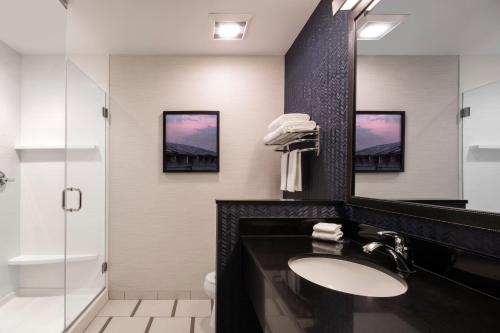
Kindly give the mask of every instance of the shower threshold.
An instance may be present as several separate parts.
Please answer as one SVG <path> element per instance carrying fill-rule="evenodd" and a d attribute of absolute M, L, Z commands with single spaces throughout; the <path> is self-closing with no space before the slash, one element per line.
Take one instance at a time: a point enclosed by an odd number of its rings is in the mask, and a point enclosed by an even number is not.
<path fill-rule="evenodd" d="M 19 333 L 61 333 L 64 329 L 64 295 L 56 296 L 26 297 L 14 297 L 4 304 L 0 306 L 0 332 Z M 78 315 L 80 310 L 90 303 L 94 298 L 96 294 L 88 295 L 72 295 L 67 296 L 67 318 L 74 318 Z"/>

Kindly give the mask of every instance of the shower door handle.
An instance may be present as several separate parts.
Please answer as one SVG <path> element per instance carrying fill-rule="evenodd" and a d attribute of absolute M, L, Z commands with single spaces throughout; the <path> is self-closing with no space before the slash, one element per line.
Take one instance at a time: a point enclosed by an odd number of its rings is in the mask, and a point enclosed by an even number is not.
<path fill-rule="evenodd" d="M 65 188 L 62 192 L 62 208 L 64 211 L 71 212 L 76 212 L 81 210 L 82 206 L 82 193 L 81 189 L 73 187 Z M 79 198 L 78 203 L 78 207 L 76 208 L 68 208 L 66 205 L 67 201 L 66 200 L 66 196 L 67 192 L 73 192 L 73 191 L 78 193 Z"/>

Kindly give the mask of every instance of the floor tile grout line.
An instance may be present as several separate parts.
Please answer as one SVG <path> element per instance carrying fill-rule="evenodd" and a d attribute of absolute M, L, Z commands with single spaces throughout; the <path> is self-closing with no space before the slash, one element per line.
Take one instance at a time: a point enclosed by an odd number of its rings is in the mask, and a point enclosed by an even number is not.
<path fill-rule="evenodd" d="M 153 321 L 154 318 L 152 317 L 150 317 L 148 323 L 146 327 L 145 333 L 149 333 L 150 329 L 152 325 Z"/>
<path fill-rule="evenodd" d="M 190 333 L 194 333 L 195 325 L 195 319 L 196 318 L 192 317 L 191 318 Z"/>
<path fill-rule="evenodd" d="M 113 317 L 109 317 L 106 321 L 103 326 L 99 331 L 99 333 L 103 333 L 109 324 Z"/>
<path fill-rule="evenodd" d="M 130 317 L 134 317 L 142 301 L 142 299 L 140 299 L 135 306 L 130 316 Z"/>
<path fill-rule="evenodd" d="M 175 317 L 175 314 L 177 306 L 178 301 L 179 300 L 175 299 L 174 304 L 172 310 L 171 317 Z"/>

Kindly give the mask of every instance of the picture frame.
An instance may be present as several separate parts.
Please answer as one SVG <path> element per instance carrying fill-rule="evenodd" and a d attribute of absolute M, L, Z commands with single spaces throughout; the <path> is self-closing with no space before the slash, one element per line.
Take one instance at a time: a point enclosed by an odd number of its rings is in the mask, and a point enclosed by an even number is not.
<path fill-rule="evenodd" d="M 406 116 L 405 111 L 357 111 L 355 118 L 355 139 L 354 146 L 355 148 L 353 169 L 357 173 L 404 172 L 405 163 L 405 138 Z"/>
<path fill-rule="evenodd" d="M 162 153 L 163 159 L 163 173 L 186 172 L 219 172 L 220 168 L 220 111 L 163 111 L 163 149 Z"/>

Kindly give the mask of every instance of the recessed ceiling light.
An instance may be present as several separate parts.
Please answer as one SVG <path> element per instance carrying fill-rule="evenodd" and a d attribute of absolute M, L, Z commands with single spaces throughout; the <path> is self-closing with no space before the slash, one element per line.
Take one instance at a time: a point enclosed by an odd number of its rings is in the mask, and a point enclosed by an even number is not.
<path fill-rule="evenodd" d="M 383 37 L 384 35 L 388 33 L 389 29 L 393 26 L 389 23 L 385 22 L 367 22 L 360 31 L 358 35 L 359 39 L 379 39 Z"/>
<path fill-rule="evenodd" d="M 245 38 L 252 15 L 248 14 L 237 14 L 215 13 L 211 13 L 209 16 L 209 26 L 210 38 L 216 40 L 241 40 Z"/>
<path fill-rule="evenodd" d="M 398 26 L 405 20 L 408 15 L 366 15 L 357 22 L 358 27 L 357 30 L 357 40 L 380 40 Z"/>
<path fill-rule="evenodd" d="M 243 39 L 246 28 L 246 22 L 217 22 L 216 20 L 214 30 L 214 39 L 225 40 L 232 40 Z"/>

